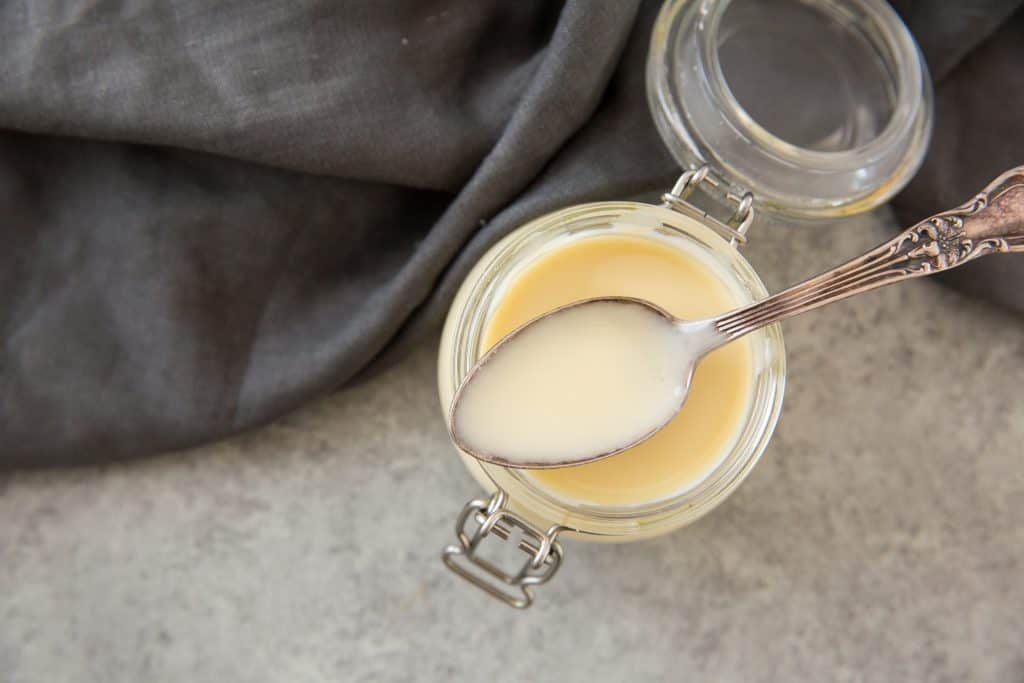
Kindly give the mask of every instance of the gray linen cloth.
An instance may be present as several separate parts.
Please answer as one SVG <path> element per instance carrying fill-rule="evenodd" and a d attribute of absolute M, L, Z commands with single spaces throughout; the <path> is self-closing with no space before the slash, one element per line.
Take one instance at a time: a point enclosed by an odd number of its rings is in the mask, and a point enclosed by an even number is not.
<path fill-rule="evenodd" d="M 353 1 L 35 0 L 0 5 L 0 467 L 60 465 L 131 457 L 189 446 L 259 424 L 388 363 L 437 327 L 463 275 L 486 248 L 523 221 L 569 203 L 634 195 L 666 186 L 678 171 L 652 126 L 644 95 L 643 64 L 657 2 L 578 0 Z M 925 49 L 938 81 L 938 129 L 929 163 L 896 205 L 906 221 L 963 199 L 1003 168 L 1024 161 L 1023 13 L 1018 0 L 896 2 Z M 1024 271 L 1018 258 L 967 270 L 955 283 L 1024 309 Z"/>

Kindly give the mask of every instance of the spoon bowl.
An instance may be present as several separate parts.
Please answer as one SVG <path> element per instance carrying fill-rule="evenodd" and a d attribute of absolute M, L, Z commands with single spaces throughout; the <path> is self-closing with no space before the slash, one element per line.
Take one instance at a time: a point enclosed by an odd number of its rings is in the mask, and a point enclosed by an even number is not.
<path fill-rule="evenodd" d="M 458 448 L 480 459 L 505 466 L 544 469 L 580 464 L 614 455 L 658 432 L 679 411 L 688 393 L 693 373 L 710 336 L 701 334 L 697 326 L 679 320 L 649 301 L 626 297 L 600 297 L 575 302 L 543 314 L 508 334 L 478 361 L 455 394 L 448 427 Z M 563 348 L 570 335 L 586 342 L 574 345 L 572 354 L 551 353 L 552 348 Z M 490 435 L 502 433 L 500 445 Z"/>

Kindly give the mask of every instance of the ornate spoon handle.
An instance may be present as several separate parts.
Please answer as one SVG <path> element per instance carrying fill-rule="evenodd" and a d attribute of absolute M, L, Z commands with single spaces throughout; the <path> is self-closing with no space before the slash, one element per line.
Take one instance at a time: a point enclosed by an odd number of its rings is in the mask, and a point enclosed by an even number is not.
<path fill-rule="evenodd" d="M 1010 170 L 998 177 L 968 203 L 929 218 L 862 256 L 754 304 L 725 314 L 714 321 L 716 329 L 729 341 L 762 327 L 847 297 L 889 284 L 948 270 L 990 253 L 1024 252 L 1024 165 Z"/>

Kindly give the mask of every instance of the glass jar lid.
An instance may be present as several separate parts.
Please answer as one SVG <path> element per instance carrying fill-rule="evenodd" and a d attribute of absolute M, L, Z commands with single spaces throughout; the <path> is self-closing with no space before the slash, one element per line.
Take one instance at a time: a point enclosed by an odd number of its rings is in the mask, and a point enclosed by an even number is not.
<path fill-rule="evenodd" d="M 737 195 L 751 193 L 757 206 L 787 216 L 818 218 L 863 212 L 888 200 L 908 182 L 922 162 L 931 131 L 933 103 L 930 82 L 921 53 L 899 17 L 884 0 L 666 0 L 655 25 L 647 65 L 647 93 L 653 116 L 663 140 L 684 169 L 708 165 L 724 186 Z"/>

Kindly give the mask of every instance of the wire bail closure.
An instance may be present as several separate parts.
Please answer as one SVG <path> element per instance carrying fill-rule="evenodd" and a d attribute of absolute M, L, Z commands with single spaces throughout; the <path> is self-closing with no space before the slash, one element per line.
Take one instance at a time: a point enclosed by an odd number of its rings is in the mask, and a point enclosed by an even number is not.
<path fill-rule="evenodd" d="M 736 206 L 727 222 L 722 222 L 687 200 L 702 184 L 713 194 L 723 194 L 723 183 L 712 174 L 709 166 L 705 164 L 697 168 L 685 171 L 676 182 L 671 191 L 662 195 L 663 206 L 706 223 L 735 247 L 743 246 L 747 241 L 746 235 L 754 218 L 753 196 L 749 191 L 740 195 L 728 190 L 724 191 L 724 198 Z"/>
<path fill-rule="evenodd" d="M 519 609 L 527 609 L 533 602 L 533 588 L 550 580 L 561 565 L 563 550 L 556 537 L 567 528 L 555 524 L 544 532 L 507 508 L 508 494 L 499 489 L 488 499 L 475 499 L 466 504 L 457 519 L 455 528 L 458 545 L 448 545 L 442 552 L 442 560 L 448 568 L 461 577 L 509 606 Z M 529 557 L 515 573 L 508 572 L 479 554 L 481 542 L 488 536 L 493 535 L 506 542 L 513 538 L 517 530 L 520 537 L 515 546 Z"/>

